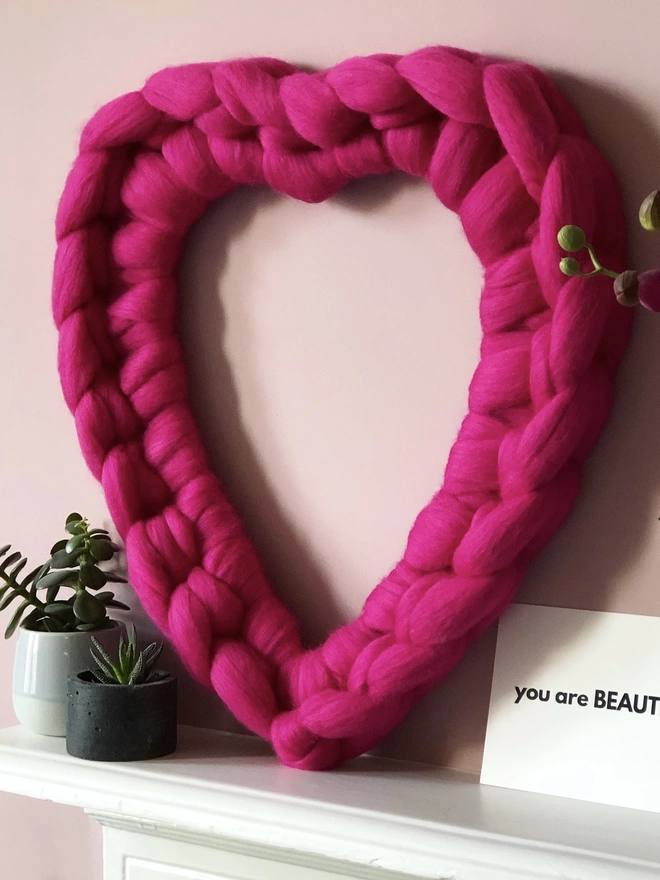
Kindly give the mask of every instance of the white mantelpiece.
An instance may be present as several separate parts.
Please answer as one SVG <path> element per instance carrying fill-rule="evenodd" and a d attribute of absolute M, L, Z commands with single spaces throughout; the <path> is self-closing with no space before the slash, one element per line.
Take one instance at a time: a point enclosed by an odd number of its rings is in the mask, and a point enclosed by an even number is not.
<path fill-rule="evenodd" d="M 259 740 L 186 727 L 180 729 L 180 748 L 173 756 L 149 762 L 128 764 L 93 764 L 67 756 L 63 740 L 36 736 L 18 726 L 0 731 L 0 790 L 82 807 L 104 825 L 104 859 L 106 880 L 330 880 L 334 878 L 434 878 L 438 880 L 494 880 L 564 878 L 575 880 L 626 880 L 660 877 L 660 815 L 481 786 L 474 778 L 419 765 L 362 757 L 332 773 L 309 773 L 282 768 Z"/>

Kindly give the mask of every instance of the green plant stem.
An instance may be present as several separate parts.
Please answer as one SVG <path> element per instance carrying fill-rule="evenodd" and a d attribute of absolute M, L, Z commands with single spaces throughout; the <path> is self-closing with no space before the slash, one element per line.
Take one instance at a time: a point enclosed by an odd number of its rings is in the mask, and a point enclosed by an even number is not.
<path fill-rule="evenodd" d="M 584 274 L 585 273 L 580 273 L 580 277 L 588 278 L 593 277 L 598 274 L 603 274 L 609 277 L 617 278 L 619 273 L 608 269 L 602 266 L 595 254 L 594 248 L 590 243 L 586 243 L 586 247 L 589 253 L 592 262 L 595 268 L 592 272 Z"/>
<path fill-rule="evenodd" d="M 11 586 L 15 593 L 27 600 L 36 608 L 43 611 L 46 606 L 36 595 L 32 596 L 29 592 L 16 583 Z"/>
<path fill-rule="evenodd" d="M 604 268 L 598 268 L 588 273 L 578 272 L 575 277 L 587 278 L 591 278 L 596 276 L 600 274 L 603 274 L 613 278 L 617 278 L 620 273 L 615 272 Z"/>
<path fill-rule="evenodd" d="M 11 584 L 11 588 L 16 594 L 29 601 L 33 606 L 39 610 L 44 610 L 46 606 L 36 595 L 33 595 L 15 581 L 12 582 L 11 577 L 8 577 L 5 573 L 0 573 L 6 584 Z"/>

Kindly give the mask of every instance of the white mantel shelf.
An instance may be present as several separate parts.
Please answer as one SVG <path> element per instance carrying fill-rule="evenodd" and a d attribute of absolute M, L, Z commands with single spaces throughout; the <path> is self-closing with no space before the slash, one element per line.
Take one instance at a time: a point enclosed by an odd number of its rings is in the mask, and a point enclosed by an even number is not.
<path fill-rule="evenodd" d="M 388 871 L 415 877 L 458 880 L 503 880 L 507 878 L 571 878 L 585 880 L 660 877 L 660 815 L 483 786 L 475 778 L 425 766 L 366 757 L 327 774 L 289 770 L 278 763 L 266 745 L 255 739 L 193 728 L 180 727 L 180 748 L 173 756 L 149 762 L 120 764 L 88 763 L 66 755 L 64 740 L 37 736 L 18 726 L 0 731 L 0 790 L 84 808 L 108 827 L 167 838 L 308 868 L 308 876 L 388 877 Z M 158 872 L 130 876 L 162 876 Z"/>

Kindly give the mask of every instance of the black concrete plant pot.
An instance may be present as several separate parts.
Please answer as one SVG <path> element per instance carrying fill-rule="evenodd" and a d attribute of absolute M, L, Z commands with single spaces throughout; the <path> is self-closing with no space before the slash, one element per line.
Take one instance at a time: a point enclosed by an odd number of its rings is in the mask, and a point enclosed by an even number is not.
<path fill-rule="evenodd" d="M 109 684 L 99 683 L 89 671 L 69 675 L 68 681 L 66 746 L 68 753 L 76 757 L 97 761 L 135 761 L 161 757 L 175 751 L 177 743 L 177 685 L 175 677 L 167 673 L 154 680 L 137 685 Z"/>

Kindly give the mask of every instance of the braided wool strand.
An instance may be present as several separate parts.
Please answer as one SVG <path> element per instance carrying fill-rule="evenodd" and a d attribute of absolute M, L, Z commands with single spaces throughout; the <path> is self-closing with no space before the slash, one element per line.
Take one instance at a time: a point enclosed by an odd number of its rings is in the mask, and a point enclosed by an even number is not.
<path fill-rule="evenodd" d="M 65 400 L 74 414 L 84 458 L 104 489 L 110 513 L 126 545 L 131 580 L 146 610 L 174 645 L 196 678 L 216 691 L 243 724 L 271 742 L 283 763 L 300 768 L 325 769 L 370 748 L 402 719 L 413 703 L 453 668 L 471 642 L 510 604 L 528 563 L 562 523 L 578 494 L 580 468 L 608 419 L 614 374 L 628 338 L 629 313 L 617 305 L 606 279 L 565 278 L 558 269 L 557 231 L 565 222 L 580 225 L 608 265 L 623 267 L 623 221 L 614 174 L 586 136 L 579 119 L 548 77 L 530 65 L 495 60 L 452 48 L 432 47 L 403 56 L 381 55 L 350 59 L 326 71 L 311 74 L 279 60 L 263 58 L 171 67 L 152 76 L 142 90 L 122 96 L 101 108 L 83 130 L 79 152 L 59 205 L 52 309 L 60 332 L 59 365 Z M 305 202 L 322 202 L 354 179 L 395 169 L 426 178 L 443 204 L 458 214 L 471 246 L 483 265 L 481 360 L 469 388 L 469 410 L 449 456 L 443 486 L 416 518 L 402 559 L 369 596 L 360 616 L 313 650 L 304 650 L 295 621 L 271 590 L 253 547 L 209 466 L 188 406 L 184 365 L 175 322 L 176 269 L 188 229 L 210 204 L 242 184 L 263 184 Z"/>

